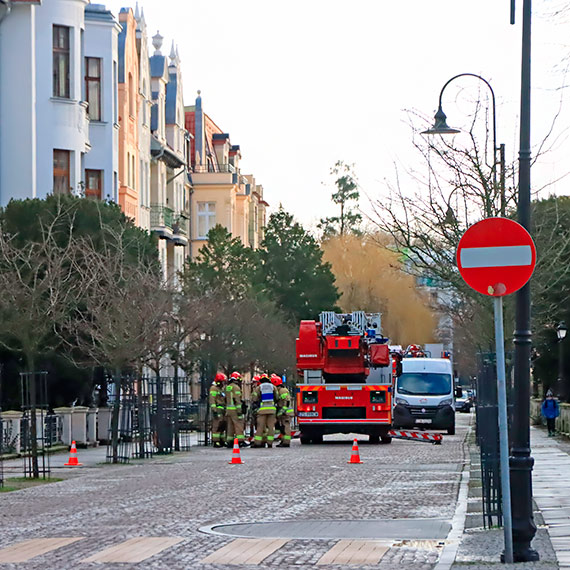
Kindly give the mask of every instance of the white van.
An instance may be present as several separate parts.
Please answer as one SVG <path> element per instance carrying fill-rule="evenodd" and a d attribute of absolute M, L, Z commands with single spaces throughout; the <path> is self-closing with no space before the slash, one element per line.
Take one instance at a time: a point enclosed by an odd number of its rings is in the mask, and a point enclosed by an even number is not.
<path fill-rule="evenodd" d="M 403 358 L 401 374 L 397 377 L 394 394 L 393 427 L 406 429 L 422 427 L 435 430 L 446 430 L 449 435 L 455 434 L 455 409 L 453 371 L 451 360 L 442 358 Z"/>

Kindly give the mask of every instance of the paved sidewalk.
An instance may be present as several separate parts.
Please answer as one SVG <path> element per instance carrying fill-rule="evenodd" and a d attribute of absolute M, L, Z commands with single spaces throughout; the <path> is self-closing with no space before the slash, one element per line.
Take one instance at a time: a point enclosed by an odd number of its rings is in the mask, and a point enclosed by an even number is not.
<path fill-rule="evenodd" d="M 482 530 L 479 452 L 475 445 L 471 446 L 470 459 L 471 477 L 468 496 L 466 500 L 466 514 L 463 532 L 459 542 L 453 568 L 468 568 L 474 570 L 497 568 L 533 569 L 570 568 L 570 483 L 568 477 L 570 473 L 570 442 L 561 438 L 549 438 L 545 429 L 532 426 L 531 431 L 531 453 L 535 460 L 533 475 L 534 519 L 538 528 L 532 546 L 540 554 L 540 561 L 534 563 L 502 564 L 499 561 L 504 548 L 504 538 L 503 529 Z M 444 570 L 441 558 L 438 570 Z"/>

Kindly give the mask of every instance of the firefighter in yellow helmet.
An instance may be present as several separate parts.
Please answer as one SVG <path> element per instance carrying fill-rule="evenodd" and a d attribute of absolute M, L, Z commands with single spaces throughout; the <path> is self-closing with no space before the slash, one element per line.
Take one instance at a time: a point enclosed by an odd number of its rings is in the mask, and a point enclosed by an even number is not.
<path fill-rule="evenodd" d="M 244 416 L 242 402 L 242 380 L 239 372 L 233 372 L 230 376 L 225 394 L 227 429 L 227 443 L 228 447 L 232 447 L 234 438 L 237 438 L 240 447 L 245 447 L 244 424 Z"/>
<path fill-rule="evenodd" d="M 278 445 L 278 447 L 290 447 L 291 439 L 291 421 L 294 414 L 294 411 L 291 404 L 291 396 L 289 390 L 283 383 L 282 378 L 277 375 L 273 374 L 271 380 L 277 389 L 278 394 L 277 407 L 277 419 L 281 435 L 281 441 Z"/>
<path fill-rule="evenodd" d="M 223 446 L 225 439 L 224 435 L 226 422 L 225 419 L 225 400 L 224 385 L 226 381 L 226 375 L 222 373 L 217 373 L 211 386 L 209 392 L 209 403 L 212 419 L 212 443 L 214 447 L 218 448 Z"/>
<path fill-rule="evenodd" d="M 255 433 L 253 447 L 262 447 L 265 435 L 268 447 L 272 447 L 274 440 L 274 434 L 276 419 L 276 404 L 278 396 L 277 391 L 266 374 L 262 374 L 260 378 L 260 384 L 254 391 L 252 395 L 252 401 L 258 404 L 256 433 Z"/>

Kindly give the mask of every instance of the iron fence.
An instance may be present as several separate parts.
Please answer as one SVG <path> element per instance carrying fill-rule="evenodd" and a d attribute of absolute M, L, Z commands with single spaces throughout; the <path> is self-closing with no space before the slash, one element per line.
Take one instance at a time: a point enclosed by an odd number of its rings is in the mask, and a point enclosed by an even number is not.
<path fill-rule="evenodd" d="M 486 528 L 503 525 L 500 459 L 497 394 L 496 357 L 494 353 L 478 353 L 478 372 L 476 386 L 476 440 L 480 449 L 481 465 L 483 521 Z M 512 422 L 512 384 L 507 380 L 507 390 L 509 435 Z M 512 367 L 512 353 L 506 353 L 506 378 L 510 379 Z"/>

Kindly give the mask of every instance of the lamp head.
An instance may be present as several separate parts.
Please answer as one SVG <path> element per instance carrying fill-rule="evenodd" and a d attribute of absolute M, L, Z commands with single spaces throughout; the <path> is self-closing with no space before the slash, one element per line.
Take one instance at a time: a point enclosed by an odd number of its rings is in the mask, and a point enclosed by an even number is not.
<path fill-rule="evenodd" d="M 0 0 L 0 22 L 10 13 L 11 7 L 11 0 Z"/>
<path fill-rule="evenodd" d="M 434 117 L 435 119 L 434 125 L 429 129 L 422 132 L 421 134 L 425 135 L 446 134 L 456 134 L 461 132 L 448 126 L 446 120 L 446 116 L 440 105 Z"/>
<path fill-rule="evenodd" d="M 562 321 L 557 325 L 556 330 L 557 336 L 559 341 L 561 341 L 566 337 L 567 331 L 568 330 L 566 325 L 564 321 Z"/>

